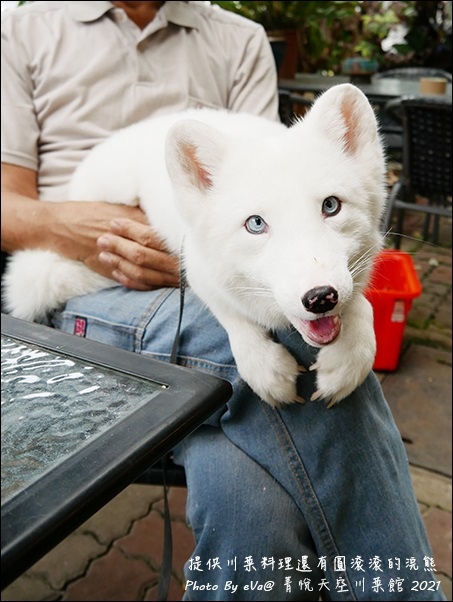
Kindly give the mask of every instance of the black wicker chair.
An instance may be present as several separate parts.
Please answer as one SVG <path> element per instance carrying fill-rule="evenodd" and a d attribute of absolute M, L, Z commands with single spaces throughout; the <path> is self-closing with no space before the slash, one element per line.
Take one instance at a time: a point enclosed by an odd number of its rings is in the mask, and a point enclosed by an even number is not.
<path fill-rule="evenodd" d="M 422 77 L 444 77 L 448 82 L 452 82 L 452 74 L 442 69 L 423 67 L 406 67 L 392 69 L 376 73 L 372 77 L 372 82 L 385 79 L 399 79 L 404 80 L 417 81 Z M 403 144 L 403 140 L 401 124 L 385 111 L 385 107 L 381 107 L 378 116 L 380 124 L 380 130 L 383 135 L 383 140 L 390 155 L 394 155 L 399 161 Z"/>
<path fill-rule="evenodd" d="M 440 217 L 452 217 L 452 99 L 432 97 L 411 97 L 407 96 L 389 101 L 386 105 L 386 111 L 396 120 L 400 120 L 402 124 L 403 141 L 402 174 L 391 190 L 387 211 L 383 223 L 383 229 L 386 233 L 390 227 L 393 211 L 397 211 L 395 246 L 399 249 L 405 211 L 421 212 L 426 214 L 423 232 L 423 240 L 430 240 L 431 217 L 434 223 L 430 241 L 438 243 Z"/>

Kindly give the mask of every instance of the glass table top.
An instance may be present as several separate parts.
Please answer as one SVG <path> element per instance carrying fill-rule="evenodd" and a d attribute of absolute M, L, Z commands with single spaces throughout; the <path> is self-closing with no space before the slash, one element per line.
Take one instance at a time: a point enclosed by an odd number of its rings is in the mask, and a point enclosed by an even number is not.
<path fill-rule="evenodd" d="M 1 369 L 2 389 L 1 412 L 2 462 L 2 502 L 13 496 L 15 492 L 34 481 L 69 455 L 97 437 L 157 394 L 164 386 L 63 355 L 2 335 L 1 340 Z"/>

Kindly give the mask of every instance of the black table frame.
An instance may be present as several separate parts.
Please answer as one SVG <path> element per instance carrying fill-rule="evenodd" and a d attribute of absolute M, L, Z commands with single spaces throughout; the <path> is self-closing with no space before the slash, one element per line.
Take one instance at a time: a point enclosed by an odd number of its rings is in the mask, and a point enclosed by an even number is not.
<path fill-rule="evenodd" d="M 11 338 L 39 346 L 60 356 L 64 355 L 119 372 L 166 385 L 159 393 L 128 416 L 38 479 L 4 502 L 1 507 L 2 529 L 1 539 L 2 589 L 9 584 L 128 485 L 135 481 L 149 466 L 154 464 L 201 424 L 229 399 L 233 388 L 227 381 L 208 374 L 141 356 L 137 354 L 64 333 L 48 327 L 15 319 L 2 313 L 2 334 Z"/>

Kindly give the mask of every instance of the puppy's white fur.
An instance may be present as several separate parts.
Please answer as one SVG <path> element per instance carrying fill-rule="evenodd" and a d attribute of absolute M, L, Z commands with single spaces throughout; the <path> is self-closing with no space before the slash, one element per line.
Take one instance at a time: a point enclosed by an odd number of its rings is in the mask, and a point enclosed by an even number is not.
<path fill-rule="evenodd" d="M 365 96 L 351 84 L 332 87 L 317 100 L 307 116 L 290 128 L 255 116 L 202 109 L 150 119 L 119 132 L 95 148 L 76 170 L 70 186 L 70 200 L 104 200 L 142 206 L 151 224 L 173 253 L 179 253 L 184 237 L 184 260 L 189 284 L 227 330 L 240 375 L 261 398 L 274 406 L 296 400 L 297 362 L 285 348 L 273 340 L 269 333 L 292 323 L 310 345 L 321 346 L 316 363 L 318 396 L 336 402 L 351 393 L 365 378 L 373 365 L 375 350 L 372 310 L 363 293 L 373 260 L 381 245 L 379 225 L 385 199 L 385 163 L 374 114 Z M 117 284 L 90 271 L 83 263 L 68 260 L 50 251 L 26 250 L 14 254 L 4 279 L 8 310 L 16 317 L 35 320 L 74 297 Z M 301 301 L 308 292 L 325 286 L 337 292 L 337 304 L 320 313 L 309 312 Z"/>

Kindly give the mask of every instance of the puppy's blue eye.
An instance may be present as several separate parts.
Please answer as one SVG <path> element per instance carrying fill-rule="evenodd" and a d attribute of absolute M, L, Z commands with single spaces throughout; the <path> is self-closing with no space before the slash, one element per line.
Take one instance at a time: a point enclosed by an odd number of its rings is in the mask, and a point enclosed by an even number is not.
<path fill-rule="evenodd" d="M 331 217 L 337 215 L 341 209 L 341 202 L 337 197 L 333 196 L 328 196 L 330 197 L 325 198 L 322 205 L 322 213 L 324 217 Z"/>
<path fill-rule="evenodd" d="M 252 234 L 261 234 L 267 231 L 268 226 L 264 219 L 258 215 L 253 215 L 248 218 L 245 223 L 245 227 L 248 232 Z"/>

